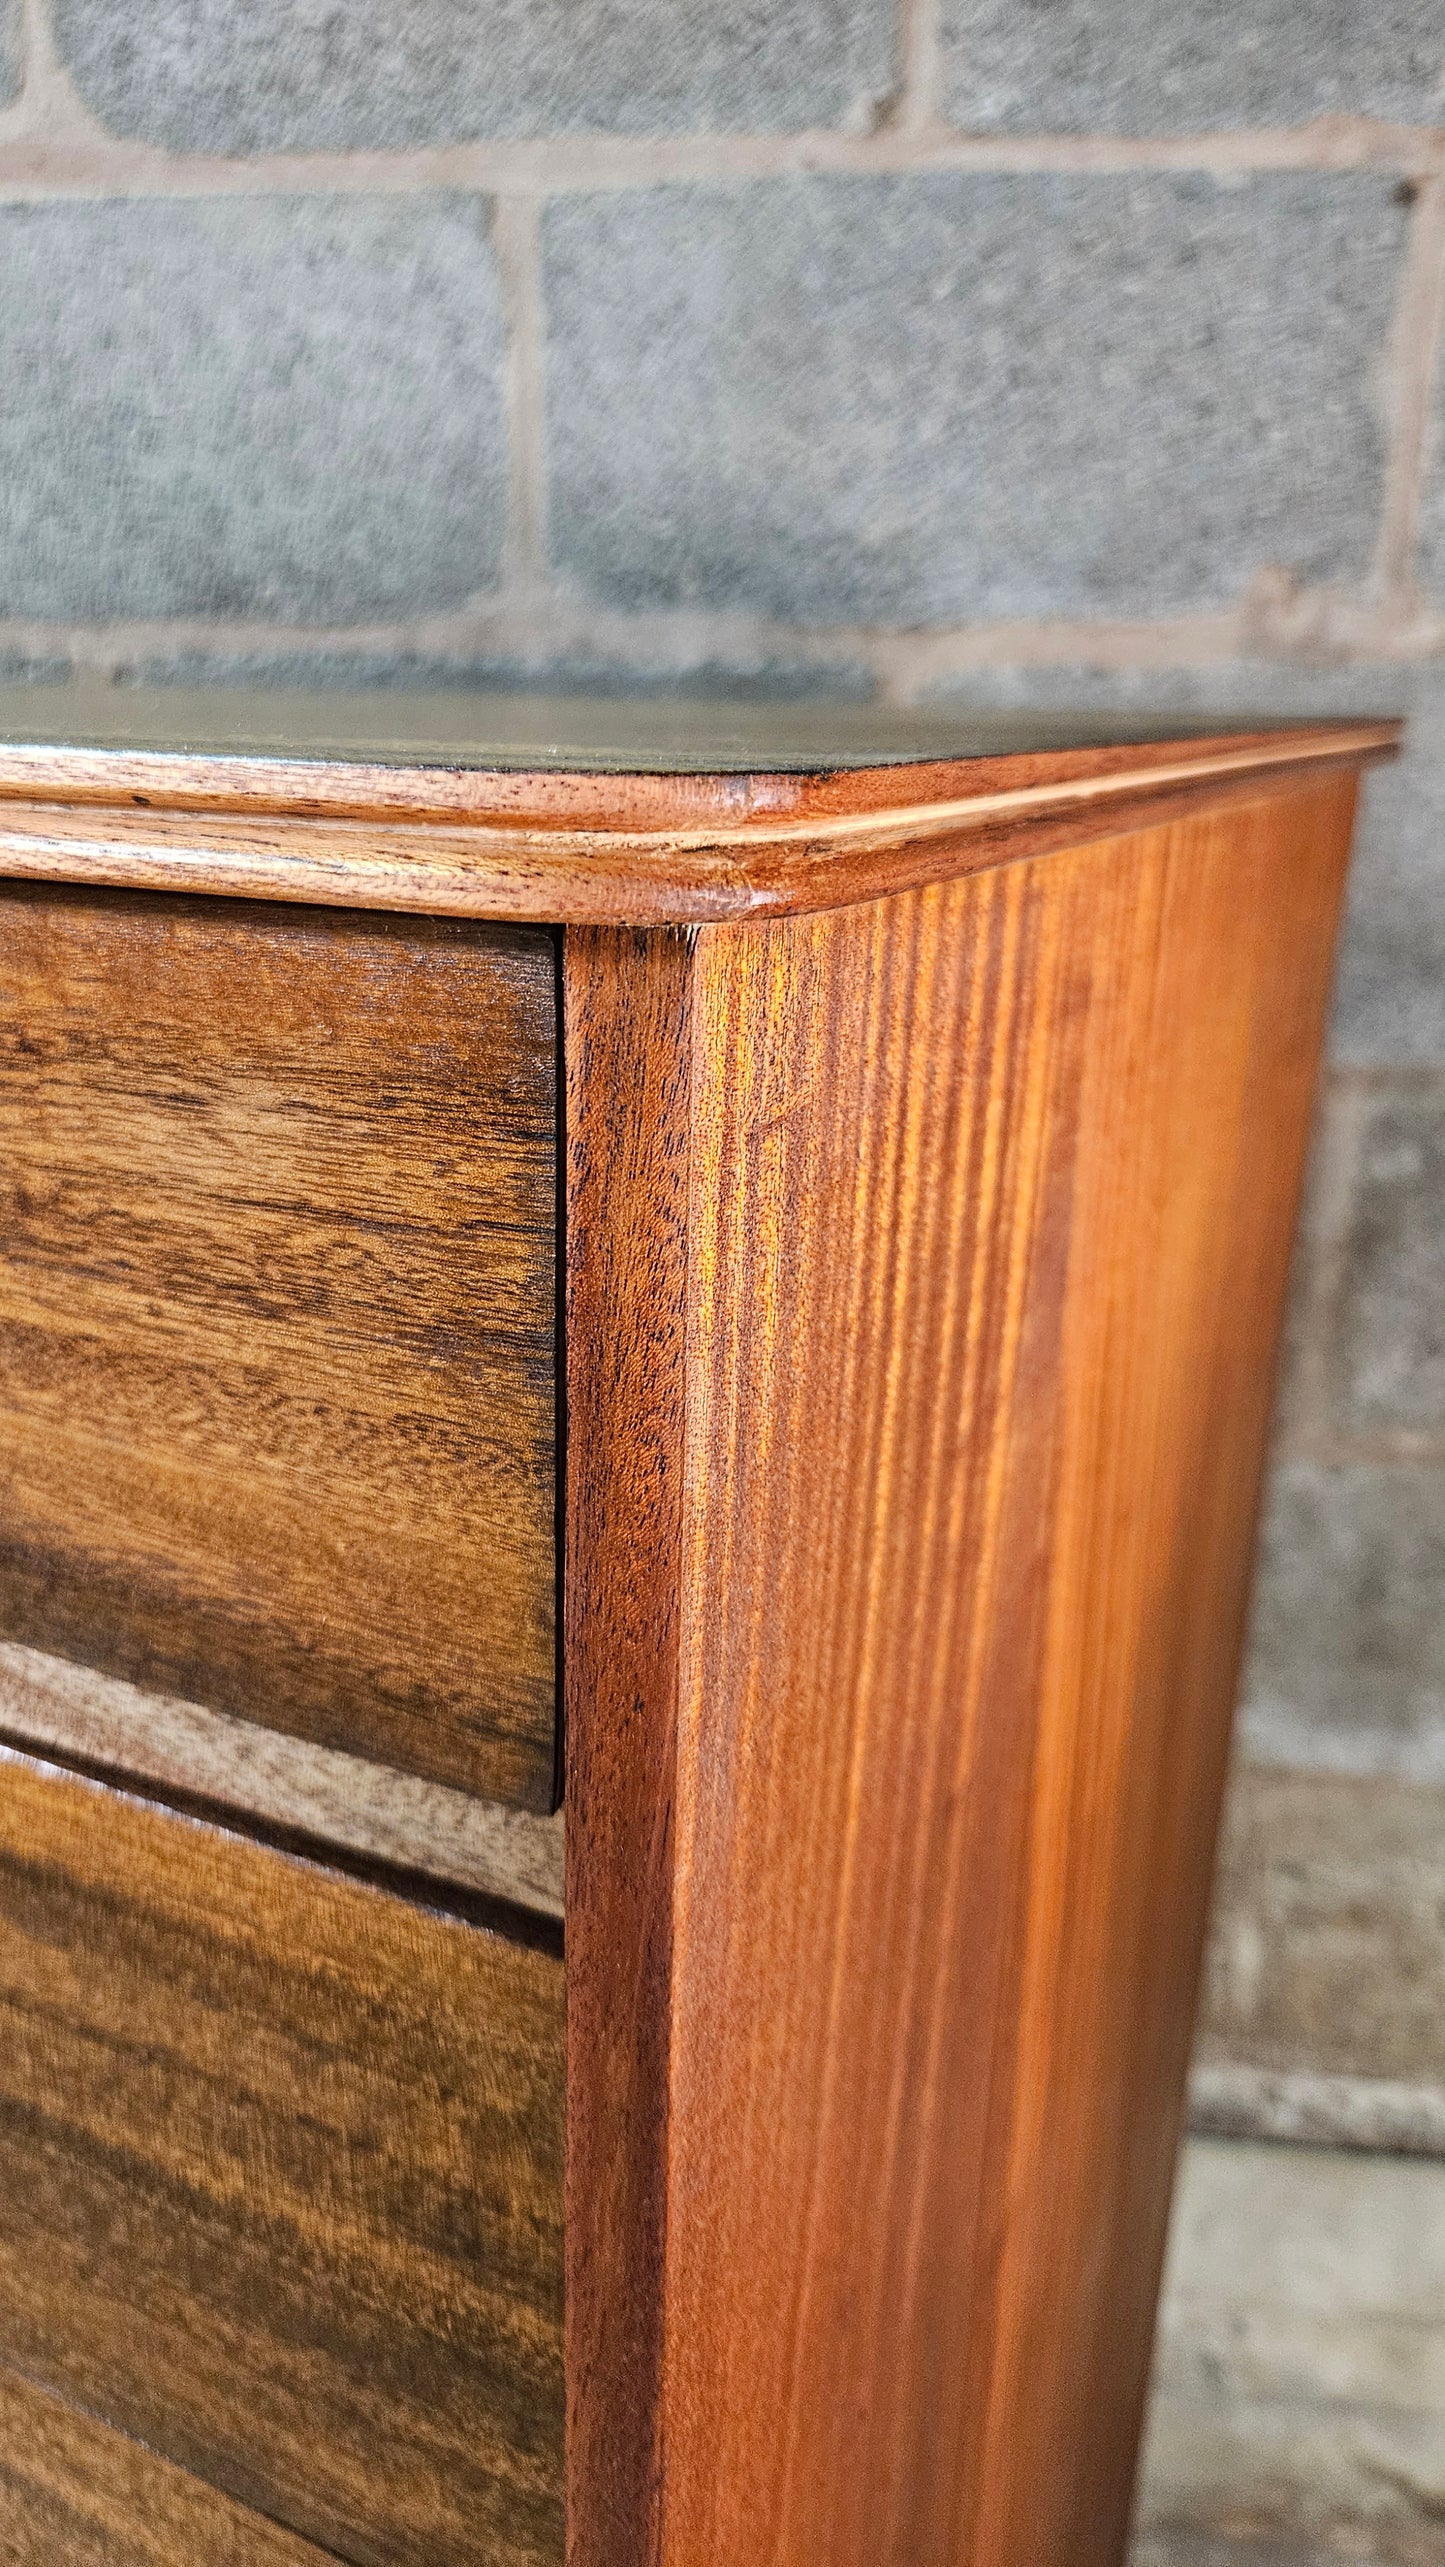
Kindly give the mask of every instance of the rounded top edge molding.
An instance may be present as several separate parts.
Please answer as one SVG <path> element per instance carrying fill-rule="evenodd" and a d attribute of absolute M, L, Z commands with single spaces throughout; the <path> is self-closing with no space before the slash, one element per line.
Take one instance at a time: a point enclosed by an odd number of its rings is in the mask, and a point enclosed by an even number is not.
<path fill-rule="evenodd" d="M 626 742 L 640 762 L 661 733 L 654 705 L 593 706 L 565 732 L 539 700 L 499 746 L 476 719 L 472 746 L 454 737 L 461 698 L 390 699 L 234 696 L 221 688 L 177 694 L 73 687 L 0 690 L 0 874 L 54 880 L 542 923 L 688 924 L 836 906 L 1163 820 L 1182 805 L 1302 784 L 1309 771 L 1363 766 L 1397 751 L 1403 724 L 1373 717 L 1244 727 L 920 716 L 861 714 L 863 708 L 768 708 L 751 745 L 785 763 L 743 766 L 606 764 L 585 737 Z M 720 750 L 719 708 L 672 707 L 678 740 L 694 721 L 698 760 Z M 550 739 L 547 764 L 506 764 Z M 806 739 L 816 763 L 797 764 Z"/>

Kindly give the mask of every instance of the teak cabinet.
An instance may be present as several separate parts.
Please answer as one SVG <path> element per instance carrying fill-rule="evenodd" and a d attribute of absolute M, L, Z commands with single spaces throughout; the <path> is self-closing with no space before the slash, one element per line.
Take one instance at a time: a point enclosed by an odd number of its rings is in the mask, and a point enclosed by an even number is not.
<path fill-rule="evenodd" d="M 1170 737 L 721 709 L 75 693 L 0 698 L 0 2045 L 0 2547 L 34 2567 L 558 2567 L 1117 2567 L 1125 2540 L 1286 1270 L 1359 768 L 1394 742 L 1381 723 Z"/>

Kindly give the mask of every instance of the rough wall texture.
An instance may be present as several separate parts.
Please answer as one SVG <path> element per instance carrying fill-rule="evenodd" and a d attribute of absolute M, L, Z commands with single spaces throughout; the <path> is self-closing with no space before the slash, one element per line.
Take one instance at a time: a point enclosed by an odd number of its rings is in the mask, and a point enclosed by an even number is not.
<path fill-rule="evenodd" d="M 1438 2567 L 1445 2550 L 1440 2517 L 1445 2475 L 1445 2164 L 1195 2139 L 1187 2149 L 1176 2201 L 1133 2567 Z"/>

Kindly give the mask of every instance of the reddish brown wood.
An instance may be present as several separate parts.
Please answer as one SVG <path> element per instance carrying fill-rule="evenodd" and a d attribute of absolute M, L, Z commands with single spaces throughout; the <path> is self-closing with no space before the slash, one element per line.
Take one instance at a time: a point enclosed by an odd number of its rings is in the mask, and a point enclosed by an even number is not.
<path fill-rule="evenodd" d="M 797 912 L 855 902 L 1138 826 L 1229 796 L 1294 785 L 1306 773 L 1392 753 L 1399 724 L 1364 720 L 1151 740 L 1075 732 L 1029 723 L 911 715 L 736 711 L 739 746 L 711 772 L 692 753 L 698 732 L 718 730 L 704 711 L 610 706 L 602 736 L 621 742 L 591 762 L 580 747 L 537 769 L 486 731 L 489 709 L 459 700 L 335 699 L 151 697 L 97 708 L 80 690 L 0 697 L 0 874 L 441 915 L 575 922 L 682 923 Z M 577 738 L 575 708 L 551 706 L 555 738 Z M 856 743 L 892 730 L 894 763 L 858 763 L 885 753 Z M 189 749 L 175 731 L 178 701 L 202 735 Z M 14 732 L 48 702 L 49 737 Z M 812 743 L 809 772 L 788 733 Z"/>
<path fill-rule="evenodd" d="M 624 833 L 742 825 L 761 814 L 821 821 L 950 795 L 1143 780 L 1184 762 L 1217 781 L 1240 756 L 1249 767 L 1387 751 L 1402 726 L 1379 716 L 1240 727 L 1135 723 L 1080 712 L 1000 714 L 855 705 L 463 693 L 138 689 L 75 684 L 0 688 L 0 798 L 121 809 L 508 824 Z"/>
<path fill-rule="evenodd" d="M 10 1703 L 74 1759 L 113 1765 L 141 1723 L 134 1770 L 171 1789 L 218 1774 L 255 1815 L 241 1711 L 335 1751 L 287 1764 L 283 1798 L 345 1843 L 416 1805 L 377 1760 L 441 1778 L 419 1827 L 472 1787 L 542 1802 L 551 1776 L 555 955 L 537 921 L 565 920 L 568 1300 L 567 2393 L 572 2567 L 1115 2567 L 1122 2549 L 1244 1589 L 1270 1363 L 1354 782 L 1395 726 L 1340 724 L 1212 739 L 1014 744 L 887 763 L 535 771 L 382 744 L 0 745 L 0 871 L 152 890 L 6 894 L 12 990 L 0 1335 L 35 1358 L 1 1367 L 0 1576 Z M 547 2559 L 561 2538 L 558 2238 L 562 1974 L 553 1958 L 116 1797 L 11 1765 L 0 1801 L 0 1975 L 16 2038 L 0 2048 L 0 2351 L 203 2477 L 348 2556 Z M 117 2546 L 131 2537 L 132 2448 L 48 2410 L 56 2456 L 23 2495 L 44 2530 L 72 2478 Z M 336 917 L 347 906 L 530 920 L 528 933 Z M 154 899 L 177 887 L 323 904 L 312 912 Z"/>
<path fill-rule="evenodd" d="M 1112 2567 L 1122 2555 L 1246 1584 L 1273 1353 L 1353 801 L 1348 777 L 837 914 L 701 932 L 690 952 L 605 934 L 567 938 L 572 1296 L 569 1864 L 569 2549 L 573 2567 Z"/>
<path fill-rule="evenodd" d="M 646 936 L 582 929 L 569 937 L 564 981 L 568 1116 L 568 1528 L 566 1570 L 568 2161 L 567 2355 L 570 2549 L 579 2560 L 641 2558 L 659 2465 L 666 2241 L 665 2150 L 675 1855 L 672 1803 L 683 1514 L 678 1467 L 685 1391 L 692 951 L 674 931 Z"/>

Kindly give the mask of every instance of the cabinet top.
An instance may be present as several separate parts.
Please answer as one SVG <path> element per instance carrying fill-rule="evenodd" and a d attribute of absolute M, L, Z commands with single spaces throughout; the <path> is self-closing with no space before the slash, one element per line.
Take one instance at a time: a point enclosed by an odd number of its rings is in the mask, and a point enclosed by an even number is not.
<path fill-rule="evenodd" d="M 912 764 L 973 761 L 1090 749 L 1142 750 L 1165 739 L 1201 741 L 1257 732 L 1248 716 L 1193 722 L 1147 715 L 1125 720 L 1088 713 L 983 713 L 965 708 L 903 710 L 875 705 L 539 695 L 520 693 L 142 688 L 80 684 L 0 687 L 0 768 L 30 750 L 251 764 L 458 771 L 477 776 L 500 773 L 676 776 L 837 773 Z M 1358 721 L 1267 726 L 1311 736 L 1333 729 L 1387 731 L 1395 727 L 1370 716 Z"/>
<path fill-rule="evenodd" d="M 568 921 L 689 922 L 838 904 L 1173 815 L 1179 807 L 1390 754 L 1401 726 L 1374 718 L 1284 725 L 885 709 L 873 707 L 515 695 L 142 689 L 78 685 L 0 689 L 0 873 L 444 914 Z"/>

